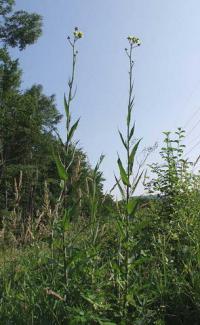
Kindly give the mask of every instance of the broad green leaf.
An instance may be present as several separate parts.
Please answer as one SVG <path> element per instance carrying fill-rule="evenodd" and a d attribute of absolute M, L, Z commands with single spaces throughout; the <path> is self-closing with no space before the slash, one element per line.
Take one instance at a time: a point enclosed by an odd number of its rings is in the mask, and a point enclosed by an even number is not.
<path fill-rule="evenodd" d="M 127 211 L 130 216 L 133 216 L 134 215 L 138 205 L 139 201 L 139 199 L 134 198 L 130 198 L 127 205 Z"/>
<path fill-rule="evenodd" d="M 126 172 L 124 168 L 120 159 L 119 157 L 118 159 L 118 167 L 119 165 L 120 174 L 122 181 L 124 184 L 124 185 L 129 186 L 130 186 L 129 180 Z"/>
<path fill-rule="evenodd" d="M 125 148 L 126 150 L 127 148 L 127 144 L 123 137 L 122 133 L 118 130 L 121 140 Z"/>
<path fill-rule="evenodd" d="M 132 172 L 133 165 L 136 152 L 137 152 L 138 147 L 141 140 L 141 138 L 134 146 L 132 150 L 129 158 L 130 170 Z"/>
<path fill-rule="evenodd" d="M 68 136 L 68 140 L 67 138 L 68 142 L 72 139 L 74 133 L 78 126 L 78 124 L 80 120 L 79 118 L 73 125 L 70 130 Z"/>
<path fill-rule="evenodd" d="M 59 156 L 56 156 L 56 155 L 53 150 L 53 156 L 56 163 L 57 170 L 60 178 L 61 180 L 65 181 L 69 178 L 68 177 L 67 171 L 66 171 L 64 166 Z"/>

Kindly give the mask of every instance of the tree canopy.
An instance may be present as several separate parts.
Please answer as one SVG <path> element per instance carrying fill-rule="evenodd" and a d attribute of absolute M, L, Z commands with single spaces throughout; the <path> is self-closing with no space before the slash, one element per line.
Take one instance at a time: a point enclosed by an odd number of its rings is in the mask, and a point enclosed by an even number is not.
<path fill-rule="evenodd" d="M 38 38 L 42 32 L 42 20 L 41 16 L 35 13 L 29 13 L 23 10 L 14 12 L 13 9 L 15 2 L 14 0 L 0 0 L 0 17 L 1 15 L 0 24 L 0 39 L 2 44 L 13 47 L 17 47 L 21 50 L 25 49 L 27 45 L 33 44 Z"/>

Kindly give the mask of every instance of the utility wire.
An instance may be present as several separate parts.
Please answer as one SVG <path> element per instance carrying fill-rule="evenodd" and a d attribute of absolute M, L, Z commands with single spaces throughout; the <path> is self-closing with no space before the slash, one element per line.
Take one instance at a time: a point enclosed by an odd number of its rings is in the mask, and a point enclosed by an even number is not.
<path fill-rule="evenodd" d="M 195 128 L 196 130 L 196 128 L 200 123 L 200 118 L 195 124 L 186 135 L 185 138 L 189 137 L 192 133 L 194 130 Z"/>
<path fill-rule="evenodd" d="M 185 129 L 190 123 L 197 114 L 199 111 L 200 113 L 200 106 L 199 106 L 192 115 L 186 122 L 183 128 Z"/>
<path fill-rule="evenodd" d="M 200 140 L 187 152 L 186 152 L 184 156 L 186 156 L 190 153 L 199 145 L 200 145 Z"/>
<path fill-rule="evenodd" d="M 186 107 L 187 105 L 191 100 L 191 99 L 193 96 L 197 91 L 200 85 L 200 79 L 199 79 L 189 94 L 186 98 L 184 102 L 183 101 L 183 106 Z M 186 122 L 184 126 L 183 125 L 184 130 L 186 127 L 191 121 L 198 112 L 199 110 L 200 112 L 200 107 L 198 107 L 198 108 Z M 178 122 L 177 120 L 176 122 Z"/>
<path fill-rule="evenodd" d="M 195 142 L 199 139 L 200 139 L 200 134 L 198 134 L 198 136 L 194 138 L 190 141 L 189 142 L 188 144 L 187 142 L 187 147 L 189 147 Z"/>
<path fill-rule="evenodd" d="M 184 102 L 184 106 L 186 106 L 193 96 L 195 92 L 196 92 L 200 85 L 200 80 L 197 81 L 196 85 L 190 93 L 189 95 Z M 191 117 L 190 116 L 184 125 L 183 128 L 184 130 L 191 122 L 194 118 L 196 116 L 197 116 L 200 111 L 200 105 L 194 112 Z M 192 133 L 195 128 L 200 124 L 200 119 L 199 119 L 189 132 L 189 133 L 185 135 L 185 138 L 189 137 Z M 193 146 L 190 151 L 187 152 L 184 156 L 191 152 L 200 142 L 199 140 L 198 143 Z M 160 134 L 159 134 L 156 139 L 155 144 L 156 142 L 159 148 L 159 146 Z M 190 143 L 192 142 L 193 144 L 194 140 L 193 139 Z M 197 139 L 199 138 L 194 138 Z"/>
<path fill-rule="evenodd" d="M 195 92 L 196 92 L 200 85 L 200 80 L 199 79 L 197 83 L 196 84 L 196 85 L 190 93 L 189 95 L 184 102 L 184 106 L 186 106 L 189 102 L 193 96 Z M 200 111 L 200 105 L 194 112 L 191 117 L 189 117 L 185 124 L 184 123 L 183 129 L 187 129 L 186 128 L 191 122 L 194 118 L 196 116 L 197 116 Z M 200 120 L 198 120 L 198 121 L 195 125 L 189 132 L 189 133 L 185 135 L 185 138 L 187 138 L 193 131 L 200 122 Z M 157 143 L 158 141 L 159 135 L 156 140 Z"/>

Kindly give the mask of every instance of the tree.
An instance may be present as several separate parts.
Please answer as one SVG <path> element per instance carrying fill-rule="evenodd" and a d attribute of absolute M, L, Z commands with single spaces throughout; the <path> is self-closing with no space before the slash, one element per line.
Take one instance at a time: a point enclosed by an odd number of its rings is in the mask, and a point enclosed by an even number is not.
<path fill-rule="evenodd" d="M 2 44 L 0 50 L 0 121 L 1 125 L 0 132 L 0 175 L 1 189 L 0 193 L 1 201 L 1 208 L 7 208 L 9 204 L 9 200 L 13 200 L 13 183 L 18 175 L 23 171 L 26 173 L 31 170 L 30 166 L 37 165 L 37 160 L 36 156 L 41 148 L 46 148 L 45 146 L 52 136 L 49 134 L 48 127 L 54 127 L 59 122 L 60 116 L 56 109 L 53 96 L 49 98 L 43 95 L 41 86 L 35 86 L 23 93 L 20 92 L 21 76 L 18 60 L 12 60 L 7 49 L 8 46 L 17 47 L 22 51 L 28 45 L 33 44 L 41 34 L 42 18 L 37 14 L 30 14 L 24 11 L 13 12 L 15 0 L 0 0 L 0 40 Z M 25 176 L 29 175 L 36 170 L 32 167 L 32 171 Z M 22 181 L 27 180 L 30 178 L 24 177 Z"/>
<path fill-rule="evenodd" d="M 15 2 L 14 0 L 0 0 L 0 40 L 2 44 L 0 50 L 0 120 L 1 124 L 0 133 L 0 177 L 2 178 L 5 170 L 8 152 L 11 151 L 10 142 L 6 143 L 7 139 L 14 129 L 15 123 L 12 126 L 12 122 L 16 122 L 15 115 L 19 113 L 16 110 L 21 99 L 19 101 L 20 96 L 19 89 L 21 81 L 21 71 L 19 68 L 18 60 L 12 60 L 7 49 L 8 46 L 17 47 L 21 50 L 25 49 L 26 46 L 34 43 L 41 34 L 42 19 L 40 15 L 36 14 L 30 14 L 24 11 L 13 12 L 13 9 Z M 9 118 L 11 123 L 8 126 Z M 14 132 L 12 136 L 14 137 Z"/>
<path fill-rule="evenodd" d="M 14 178 L 18 176 L 20 170 L 23 171 L 23 180 L 30 188 L 37 177 L 37 184 L 43 188 L 41 183 L 48 175 L 48 169 L 52 159 L 51 156 L 51 148 L 52 144 L 55 140 L 52 134 L 52 129 L 54 129 L 59 121 L 61 116 L 57 111 L 54 101 L 54 97 L 48 97 L 43 94 L 41 86 L 34 86 L 29 90 L 25 91 L 23 94 L 13 93 L 6 98 L 4 103 L 6 111 L 1 122 L 3 132 L 1 136 L 2 148 L 2 155 L 3 167 L 1 171 L 1 178 L 4 179 L 5 186 L 8 191 L 8 183 L 10 183 L 10 195 L 8 192 L 8 198 L 12 199 L 13 195 L 12 183 Z M 38 191 L 37 195 L 41 198 L 41 187 Z"/>
<path fill-rule="evenodd" d="M 3 44 L 8 46 L 15 47 L 19 47 L 20 50 L 23 50 L 28 45 L 35 43 L 35 42 L 41 34 L 42 30 L 42 20 L 41 16 L 35 13 L 28 13 L 24 10 L 13 12 L 13 7 L 16 1 L 12 0 L 0 0 L 0 17 L 1 15 L 0 24 L 0 39 Z"/>

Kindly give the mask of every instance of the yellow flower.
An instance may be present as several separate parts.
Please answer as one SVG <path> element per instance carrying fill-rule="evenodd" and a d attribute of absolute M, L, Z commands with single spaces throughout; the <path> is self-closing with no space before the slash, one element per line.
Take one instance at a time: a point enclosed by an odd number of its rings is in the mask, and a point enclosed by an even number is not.
<path fill-rule="evenodd" d="M 84 36 L 83 32 L 79 31 L 80 30 L 75 30 L 74 33 L 74 37 L 77 39 L 79 39 L 83 37 Z"/>
<path fill-rule="evenodd" d="M 139 38 L 132 36 L 128 36 L 128 38 L 127 38 L 130 44 L 134 44 L 138 46 L 142 45 L 141 44 L 140 40 L 139 39 Z"/>

